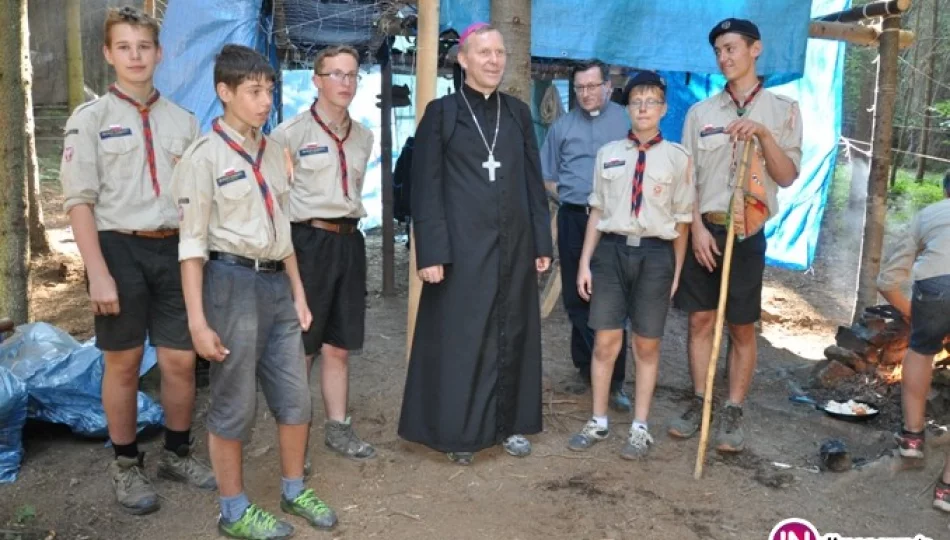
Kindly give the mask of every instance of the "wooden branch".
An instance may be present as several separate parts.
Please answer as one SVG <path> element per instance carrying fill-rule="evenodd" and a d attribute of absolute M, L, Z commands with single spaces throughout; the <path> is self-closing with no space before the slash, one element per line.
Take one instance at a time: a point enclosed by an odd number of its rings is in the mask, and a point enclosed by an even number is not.
<path fill-rule="evenodd" d="M 907 11 L 911 6 L 912 0 L 884 0 L 830 14 L 817 18 L 818 21 L 839 22 L 843 23 L 856 22 L 872 18 L 888 16 L 899 15 Z"/>
<path fill-rule="evenodd" d="M 817 21 L 811 21 L 809 28 L 809 37 L 813 38 L 844 41 L 850 44 L 865 46 L 878 46 L 881 32 L 880 27 L 856 23 L 848 23 Z M 904 49 L 913 45 L 915 38 L 914 32 L 902 29 L 899 33 L 899 48 Z"/>

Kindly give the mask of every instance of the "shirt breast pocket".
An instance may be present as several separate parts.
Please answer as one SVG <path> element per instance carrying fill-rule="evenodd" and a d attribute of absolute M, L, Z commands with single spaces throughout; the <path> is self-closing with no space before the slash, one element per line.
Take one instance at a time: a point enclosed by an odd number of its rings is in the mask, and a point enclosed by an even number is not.
<path fill-rule="evenodd" d="M 671 192 L 673 177 L 671 174 L 650 174 L 649 170 L 645 176 L 644 196 L 651 198 L 655 205 L 665 208 L 669 207 L 672 193 Z"/>
<path fill-rule="evenodd" d="M 728 160 L 732 154 L 727 146 L 730 142 L 729 136 L 725 134 L 714 134 L 704 137 L 699 137 L 696 146 L 697 146 L 695 160 L 697 169 L 704 169 L 708 170 L 715 167 L 718 162 Z M 730 154 L 722 154 L 726 152 Z"/>
<path fill-rule="evenodd" d="M 179 137 L 161 137 L 160 144 L 172 168 L 176 165 L 183 154 L 187 146 L 187 139 Z"/>
<path fill-rule="evenodd" d="M 601 175 L 604 185 L 603 193 L 605 194 L 608 200 L 614 200 L 625 197 L 626 186 L 627 182 L 627 174 L 626 167 L 622 166 L 617 166 L 603 169 Z"/>
<path fill-rule="evenodd" d="M 117 190 L 121 185 L 133 183 L 137 180 L 141 171 L 137 170 L 141 165 L 140 156 L 142 155 L 140 143 L 130 135 L 122 137 L 112 137 L 101 139 L 99 144 L 102 169 L 102 177 Z"/>
<path fill-rule="evenodd" d="M 216 200 L 222 223 L 235 224 L 244 224 L 252 220 L 253 212 L 253 205 L 252 192 L 254 180 L 243 170 L 238 173 L 232 173 L 216 179 Z"/>
<path fill-rule="evenodd" d="M 307 155 L 299 158 L 298 166 L 299 172 L 298 176 L 295 180 L 295 184 L 301 184 L 297 187 L 308 194 L 321 196 L 329 193 L 331 185 L 334 180 L 336 175 L 332 174 L 333 170 L 332 166 L 333 162 L 329 152 L 325 152 Z"/>

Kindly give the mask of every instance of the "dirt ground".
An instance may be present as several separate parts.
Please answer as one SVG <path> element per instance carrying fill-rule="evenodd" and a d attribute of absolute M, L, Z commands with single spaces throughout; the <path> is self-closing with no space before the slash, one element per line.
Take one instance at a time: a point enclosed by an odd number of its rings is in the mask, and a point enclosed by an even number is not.
<path fill-rule="evenodd" d="M 898 472 L 899 462 L 890 457 L 892 422 L 847 424 L 788 400 L 787 376 L 802 381 L 824 347 L 833 342 L 835 325 L 850 318 L 857 254 L 834 215 L 828 213 L 815 267 L 804 274 L 769 268 L 760 341 L 760 364 L 746 410 L 747 451 L 739 457 L 723 458 L 711 452 L 703 479 L 692 479 L 698 441 L 672 441 L 661 426 L 682 408 L 688 381 L 685 359 L 685 315 L 674 310 L 670 313 L 651 425 L 658 444 L 645 462 L 624 462 L 617 456 L 631 416 L 612 413 L 612 438 L 583 456 L 566 450 L 565 441 L 589 416 L 589 395 L 575 396 L 561 391 L 571 378 L 568 321 L 560 305 L 543 324 L 545 432 L 533 437 L 534 454 L 520 461 L 496 449 L 478 454 L 473 467 L 458 468 L 438 453 L 400 440 L 396 431 L 405 371 L 407 249 L 397 244 L 398 297 L 381 297 L 381 240 L 377 233 L 367 239 L 370 265 L 366 347 L 352 362 L 351 409 L 357 430 L 380 449 L 377 459 L 359 464 L 333 456 L 322 447 L 322 407 L 316 407 L 312 443 L 315 474 L 310 483 L 340 514 L 340 526 L 331 533 L 318 533 L 295 520 L 300 538 L 473 539 L 766 539 L 773 525 L 787 517 L 810 519 L 822 533 L 863 536 L 948 538 L 948 518 L 929 508 L 932 486 L 944 453 L 934 444 L 923 467 Z M 57 538 L 215 538 L 216 496 L 157 480 L 163 509 L 149 517 L 131 517 L 116 509 L 105 469 L 112 452 L 99 441 L 79 440 L 58 427 L 39 425 L 27 429 L 25 458 L 18 482 L 0 487 L 0 529 L 20 531 L 21 538 L 43 538 L 52 530 Z M 59 207 L 60 199 L 55 183 L 45 183 L 46 218 L 57 252 L 35 262 L 33 298 L 36 319 L 51 322 L 84 339 L 92 334 L 80 263 Z M 246 487 L 252 499 L 277 511 L 279 483 L 275 425 L 261 406 L 256 431 L 246 453 Z M 857 458 L 869 459 L 867 467 L 845 473 L 813 472 L 821 440 L 841 437 Z M 198 398 L 196 434 L 203 441 L 207 393 L 202 389 Z M 153 458 L 161 447 L 161 437 L 151 437 L 143 445 Z M 147 470 L 154 477 L 156 459 L 148 459 Z M 791 465 L 790 470 L 774 466 L 773 461 Z"/>

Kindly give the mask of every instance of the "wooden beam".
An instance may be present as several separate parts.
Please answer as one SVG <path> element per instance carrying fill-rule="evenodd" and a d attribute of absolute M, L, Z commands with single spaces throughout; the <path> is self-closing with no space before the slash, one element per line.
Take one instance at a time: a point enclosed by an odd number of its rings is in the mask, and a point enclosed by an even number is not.
<path fill-rule="evenodd" d="M 911 0 L 882 0 L 884 1 L 875 2 L 819 17 L 815 20 L 821 21 L 838 22 L 846 23 L 851 22 L 856 22 L 872 18 L 888 16 L 898 15 L 910 9 L 912 2 Z"/>
<path fill-rule="evenodd" d="M 387 38 L 383 45 L 384 50 L 381 56 L 383 61 L 381 68 L 381 135 L 380 139 L 381 155 L 382 223 L 382 256 L 383 260 L 382 283 L 382 293 L 385 298 L 395 295 L 394 251 L 395 245 L 393 183 L 393 175 L 392 152 L 393 148 L 392 133 L 392 77 L 393 73 L 390 50 L 390 38 Z"/>
<path fill-rule="evenodd" d="M 867 193 L 865 222 L 861 252 L 857 293 L 852 322 L 856 322 L 862 315 L 867 307 L 875 305 L 879 297 L 876 282 L 880 267 L 887 207 L 888 176 L 892 153 L 893 119 L 896 101 L 898 50 L 898 31 L 901 26 L 901 17 L 895 16 L 885 18 L 883 24 L 884 31 L 880 39 L 877 88 L 875 103 L 871 162 Z"/>
<path fill-rule="evenodd" d="M 418 24 L 417 52 L 418 68 L 416 78 L 416 124 L 420 121 L 429 102 L 435 98 L 439 55 L 439 0 L 417 0 Z M 408 316 L 406 355 L 407 362 L 411 354 L 417 312 L 422 289 L 422 283 L 417 274 L 416 256 L 414 235 L 410 231 L 410 249 Z"/>
<path fill-rule="evenodd" d="M 66 0 L 67 37 L 67 67 L 68 107 L 71 112 L 85 101 L 81 23 L 81 9 L 80 0 Z"/>
<path fill-rule="evenodd" d="M 877 27 L 858 23 L 847 23 L 816 21 L 811 21 L 809 28 L 809 37 L 813 38 L 842 41 L 855 45 L 866 46 L 877 46 L 881 35 L 881 29 Z M 914 32 L 902 29 L 899 33 L 899 49 L 905 49 L 913 45 L 915 38 Z"/>

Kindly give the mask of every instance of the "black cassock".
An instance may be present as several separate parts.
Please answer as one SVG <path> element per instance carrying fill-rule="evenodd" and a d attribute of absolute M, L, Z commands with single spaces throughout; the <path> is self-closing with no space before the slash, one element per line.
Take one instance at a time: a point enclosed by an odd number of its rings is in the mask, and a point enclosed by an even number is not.
<path fill-rule="evenodd" d="M 487 149 L 459 92 L 430 102 L 416 132 L 412 171 L 411 207 L 418 269 L 444 264 L 445 278 L 440 284 L 423 284 L 399 425 L 399 436 L 444 452 L 474 452 L 499 443 L 512 434 L 534 434 L 542 430 L 540 309 L 535 258 L 552 256 L 552 237 L 537 145 L 529 107 L 518 99 L 495 91 L 488 99 L 465 84 L 462 88 L 490 145 L 494 134 L 497 106 L 501 106 L 500 130 L 494 156 L 501 164 L 492 183 L 483 162 L 489 159 Z"/>

